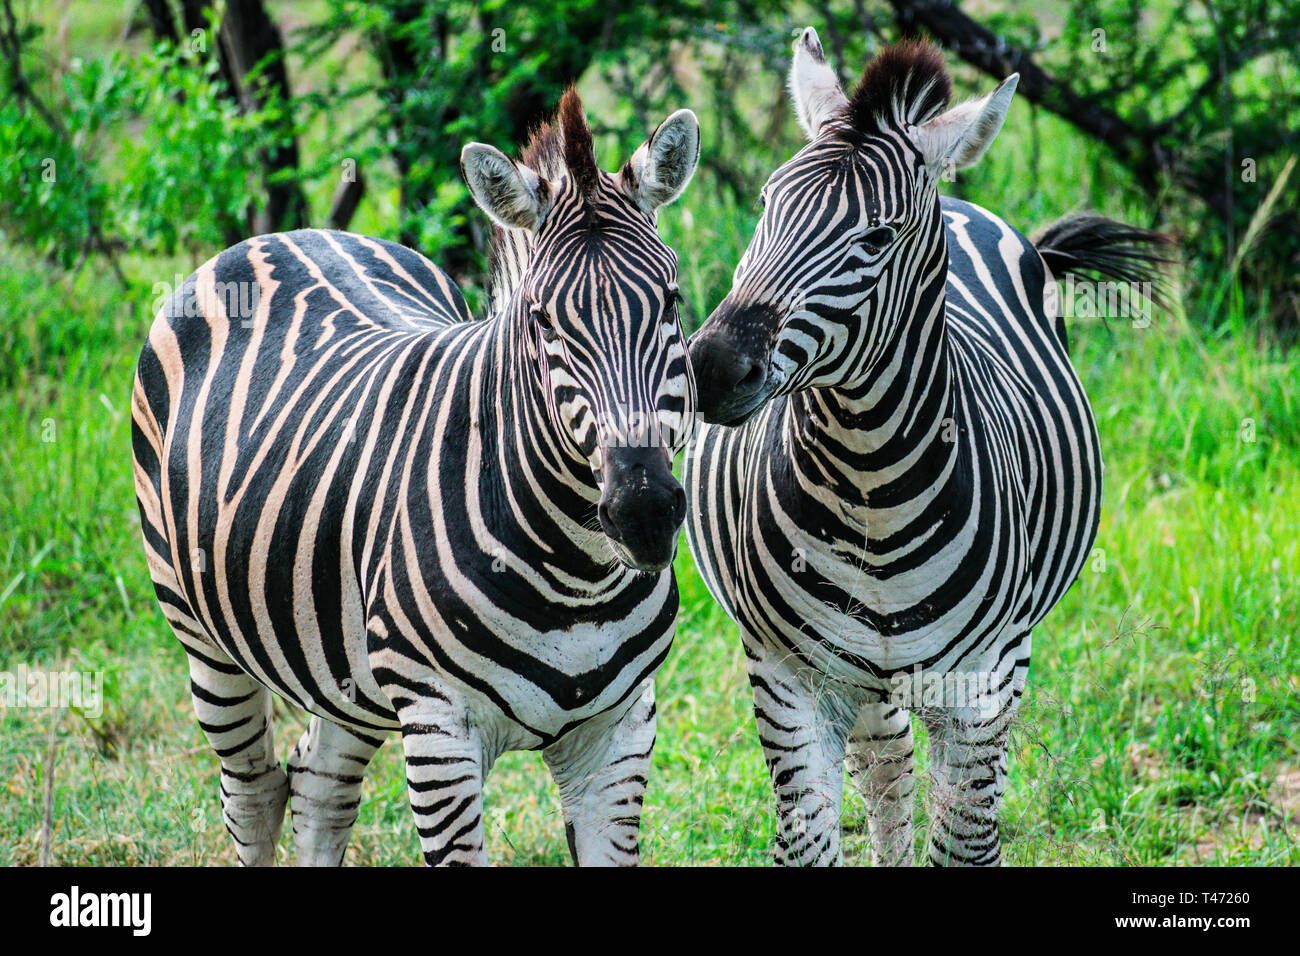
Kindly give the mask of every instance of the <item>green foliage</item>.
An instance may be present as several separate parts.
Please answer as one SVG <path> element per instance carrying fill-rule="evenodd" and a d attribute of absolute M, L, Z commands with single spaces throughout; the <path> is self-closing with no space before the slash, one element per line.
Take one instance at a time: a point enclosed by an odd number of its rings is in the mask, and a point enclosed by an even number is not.
<path fill-rule="evenodd" d="M 141 317 L 147 315 L 145 303 L 133 293 L 126 293 L 100 275 L 85 271 L 71 278 L 50 270 L 34 269 L 22 254 L 0 245 L 0 299 L 16 306 L 6 322 L 0 323 L 0 390 L 30 388 L 38 381 L 42 390 L 52 388 L 84 354 L 103 354 L 121 349 L 134 352 Z"/>
<path fill-rule="evenodd" d="M 116 248 L 147 252 L 205 251 L 218 249 L 259 197 L 249 186 L 257 150 L 283 137 L 282 105 L 272 100 L 265 108 L 244 112 L 225 92 L 214 55 L 162 45 L 134 55 L 112 54 L 75 61 L 61 75 L 47 104 L 60 118 L 63 129 L 54 129 L 20 98 L 9 94 L 0 101 L 0 174 L 18 187 L 0 193 L 0 228 L 10 238 L 25 241 L 66 268 L 83 259 L 97 232 Z"/>
<path fill-rule="evenodd" d="M 276 128 L 277 119 L 271 110 L 247 114 L 226 94 L 215 58 L 164 47 L 141 56 L 119 75 L 126 108 L 123 113 L 134 120 L 137 135 L 120 141 L 112 175 L 118 184 L 115 207 L 118 232 L 149 250 L 210 249 L 222 243 L 225 224 L 237 223 L 257 197 L 250 188 L 249 170 L 256 168 L 255 154 L 262 131 Z"/>
<path fill-rule="evenodd" d="M 0 192 L 0 228 L 10 240 L 25 240 L 67 268 L 87 250 L 92 230 L 108 201 L 105 185 L 87 176 L 87 168 L 70 141 L 51 128 L 42 118 L 11 95 L 0 100 L 0 176 L 14 187 Z M 69 183 L 80 183 L 79 188 L 69 188 Z"/>
<path fill-rule="evenodd" d="M 1227 263 L 1245 237 L 1247 226 L 1287 161 L 1300 144 L 1300 5 L 1262 0 L 1175 0 L 1166 4 L 1123 0 L 1071 0 L 1061 37 L 1045 47 L 1038 60 L 1059 76 L 1069 77 L 1073 88 L 1088 101 L 1123 116 L 1143 135 L 1130 167 L 1153 179 L 1144 185 L 1159 195 L 1161 215 L 1185 233 L 1196 256 Z M 1262 317 L 1294 334 L 1300 321 L 1294 296 L 1300 293 L 1295 265 L 1300 249 L 1300 178 L 1292 178 L 1269 227 L 1255 239 L 1243 269 L 1250 292 L 1273 295 L 1273 308 Z"/>
<path fill-rule="evenodd" d="M 596 72 L 641 55 L 656 44 L 688 35 L 691 23 L 710 4 L 673 0 L 653 6 L 609 3 L 598 0 L 568 0 L 541 6 L 486 0 L 426 4 L 409 0 L 329 0 L 329 14 L 305 31 L 296 51 L 308 61 L 331 49 L 343 36 L 364 35 L 379 66 L 379 77 L 359 84 L 351 75 L 336 71 L 326 92 L 317 91 L 309 102 L 314 109 L 335 110 L 337 102 L 374 94 L 379 104 L 360 139 L 351 141 L 350 150 L 367 169 L 389 155 L 397 166 L 401 198 L 397 233 L 462 277 L 475 272 L 483 264 L 471 252 L 484 252 L 486 232 L 459 176 L 460 148 L 472 141 L 491 143 L 508 152 L 523 147 L 531 130 L 548 118 L 564 89 L 590 71 Z"/>

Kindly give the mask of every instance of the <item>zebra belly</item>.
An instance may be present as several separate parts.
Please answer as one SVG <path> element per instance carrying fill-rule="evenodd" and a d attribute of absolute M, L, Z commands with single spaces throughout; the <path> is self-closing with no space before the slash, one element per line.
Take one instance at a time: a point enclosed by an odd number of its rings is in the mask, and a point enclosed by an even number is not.
<path fill-rule="evenodd" d="M 393 730 L 399 726 L 396 713 L 373 677 L 368 660 L 364 616 L 359 614 L 344 619 L 342 654 L 347 663 L 343 670 L 335 671 L 329 660 L 337 656 L 339 649 L 326 647 L 323 635 L 318 630 L 310 633 L 278 634 L 274 640 L 266 642 L 251 640 L 245 635 L 209 636 L 235 663 L 269 689 L 317 716 L 352 728 Z M 267 612 L 264 605 L 254 610 L 260 616 Z M 296 660 L 292 667 L 286 666 L 290 655 Z M 301 615 L 310 616 L 312 609 L 304 608 Z M 284 652 L 287 646 L 295 648 L 291 655 Z"/>

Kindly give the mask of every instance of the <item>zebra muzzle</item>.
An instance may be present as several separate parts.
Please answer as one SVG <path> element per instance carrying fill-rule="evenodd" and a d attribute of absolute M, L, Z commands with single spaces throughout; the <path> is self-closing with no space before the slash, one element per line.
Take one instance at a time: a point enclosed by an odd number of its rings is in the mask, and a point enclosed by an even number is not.
<path fill-rule="evenodd" d="M 768 328 L 776 314 L 767 307 L 738 309 L 725 300 L 690 340 L 688 349 L 697 385 L 697 409 L 703 420 L 710 424 L 737 425 L 743 423 L 763 404 L 770 392 L 769 350 L 766 346 Z"/>
<path fill-rule="evenodd" d="M 604 481 L 597 513 L 601 527 L 620 560 L 629 566 L 642 571 L 659 571 L 670 565 L 675 554 L 679 531 L 685 516 L 686 501 L 684 491 L 673 475 L 667 449 L 660 447 L 630 448 L 604 448 Z"/>

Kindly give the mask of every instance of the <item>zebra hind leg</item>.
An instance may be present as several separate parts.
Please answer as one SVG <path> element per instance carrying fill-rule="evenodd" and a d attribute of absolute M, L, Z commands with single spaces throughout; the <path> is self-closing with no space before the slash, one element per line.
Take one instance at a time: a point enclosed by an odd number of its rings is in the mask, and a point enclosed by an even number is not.
<path fill-rule="evenodd" d="M 862 795 L 867 805 L 873 864 L 877 866 L 913 865 L 912 803 L 915 785 L 913 739 L 910 712 L 887 702 L 864 704 L 848 742 L 846 765 L 852 781 Z"/>
<path fill-rule="evenodd" d="M 559 789 L 571 857 L 578 866 L 635 866 L 639 861 L 640 820 L 656 732 L 656 710 L 653 680 L 646 680 L 629 708 L 615 720 L 592 719 L 542 752 Z"/>
<path fill-rule="evenodd" d="M 272 866 L 289 793 L 288 780 L 275 755 L 272 716 L 272 693 L 215 648 L 186 641 L 190 667 L 192 699 L 198 723 L 221 761 L 221 799 L 224 824 L 234 840 L 241 866 Z"/>
<path fill-rule="evenodd" d="M 308 728 L 295 746 L 288 761 L 291 818 L 297 863 L 303 866 L 336 866 L 341 864 L 357 816 L 366 767 L 384 740 L 380 736 L 350 729 L 313 715 Z"/>

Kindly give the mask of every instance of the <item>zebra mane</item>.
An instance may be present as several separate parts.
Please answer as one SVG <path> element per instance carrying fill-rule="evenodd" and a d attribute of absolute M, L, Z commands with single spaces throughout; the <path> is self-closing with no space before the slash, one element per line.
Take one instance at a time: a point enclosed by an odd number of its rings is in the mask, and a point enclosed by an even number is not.
<path fill-rule="evenodd" d="M 567 175 L 573 180 L 584 203 L 591 204 L 600 185 L 599 169 L 594 154 L 594 142 L 581 99 L 575 88 L 570 85 L 561 99 L 555 118 L 534 129 L 518 160 L 545 180 L 553 182 Z M 531 245 L 530 240 L 521 233 L 493 225 L 489 256 L 490 285 L 494 312 L 505 303 L 524 270 Z"/>
<path fill-rule="evenodd" d="M 573 179 L 584 201 L 592 200 L 599 185 L 599 170 L 595 159 L 593 137 L 586 118 L 584 108 L 577 90 L 571 87 L 563 94 L 555 119 L 535 129 L 520 157 L 520 162 L 545 178 L 555 180 L 566 174 Z"/>
<path fill-rule="evenodd" d="M 952 82 L 939 48 L 930 42 L 907 40 L 884 48 L 867 65 L 859 82 L 849 98 L 847 118 L 853 130 L 863 136 L 883 131 L 887 128 L 921 124 L 942 112 L 948 104 L 952 91 Z"/>

